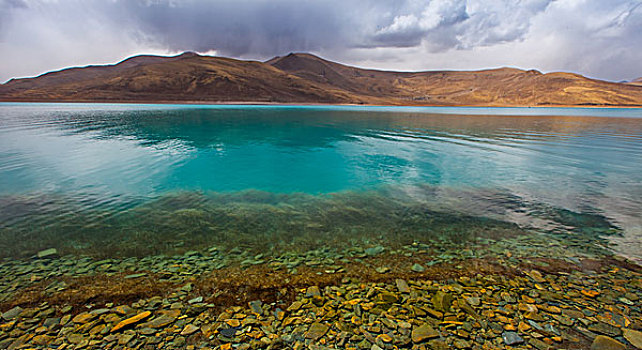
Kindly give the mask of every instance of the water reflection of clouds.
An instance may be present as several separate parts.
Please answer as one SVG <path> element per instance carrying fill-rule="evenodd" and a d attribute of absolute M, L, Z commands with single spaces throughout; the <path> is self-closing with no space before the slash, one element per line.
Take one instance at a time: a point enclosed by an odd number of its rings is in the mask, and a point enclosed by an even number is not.
<path fill-rule="evenodd" d="M 143 148 L 138 140 L 119 138 L 97 139 L 85 134 L 67 135 L 62 138 L 49 130 L 45 133 L 23 130 L 23 131 L 4 134 L 0 141 L 0 148 L 3 154 L 3 163 L 11 162 L 11 159 L 18 159 L 19 176 L 7 176 L 0 188 L 0 192 L 6 193 L 30 191 L 40 192 L 81 191 L 124 194 L 131 193 L 142 195 L 155 191 L 155 184 L 163 181 L 159 179 L 150 181 L 151 178 L 165 176 L 169 169 L 189 156 L 191 150 L 178 140 L 173 140 Z"/>

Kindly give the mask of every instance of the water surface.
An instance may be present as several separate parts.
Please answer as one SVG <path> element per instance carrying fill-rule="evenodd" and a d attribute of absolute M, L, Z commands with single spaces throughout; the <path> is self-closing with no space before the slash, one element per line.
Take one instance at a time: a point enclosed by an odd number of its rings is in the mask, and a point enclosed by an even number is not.
<path fill-rule="evenodd" d="M 0 256 L 25 256 L 52 245 L 67 253 L 143 255 L 201 248 L 226 242 L 251 249 L 341 244 L 354 240 L 417 241 L 448 237 L 456 239 L 524 230 L 609 237 L 616 251 L 637 259 L 642 257 L 642 109 L 551 108 L 430 108 L 306 106 L 215 106 L 86 104 L 4 104 L 0 105 Z"/>

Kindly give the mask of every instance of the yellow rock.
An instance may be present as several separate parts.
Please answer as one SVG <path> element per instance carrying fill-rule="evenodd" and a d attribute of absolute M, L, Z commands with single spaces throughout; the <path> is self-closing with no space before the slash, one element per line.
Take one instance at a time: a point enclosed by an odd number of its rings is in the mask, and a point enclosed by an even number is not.
<path fill-rule="evenodd" d="M 530 329 L 531 329 L 531 326 L 524 322 L 520 322 L 518 325 L 518 330 L 520 333 L 524 333 Z"/>
<path fill-rule="evenodd" d="M 532 298 L 526 295 L 522 295 L 521 297 L 523 301 L 529 304 L 533 304 L 535 303 L 535 299 Z"/>
<path fill-rule="evenodd" d="M 230 327 L 239 327 L 240 325 L 240 321 L 236 319 L 229 319 L 225 321 Z"/>
<path fill-rule="evenodd" d="M 579 292 L 585 296 L 592 298 L 594 298 L 600 294 L 600 292 L 591 290 L 582 290 Z"/>
<path fill-rule="evenodd" d="M 146 311 L 126 319 L 120 322 L 115 326 L 112 328 L 111 332 L 115 332 L 121 329 L 130 325 L 132 325 L 139 322 L 148 317 L 151 315 L 151 311 Z"/>
<path fill-rule="evenodd" d="M 72 320 L 75 323 L 79 323 L 83 324 L 88 322 L 95 318 L 95 315 L 91 314 L 87 312 L 85 312 L 75 316 Z"/>

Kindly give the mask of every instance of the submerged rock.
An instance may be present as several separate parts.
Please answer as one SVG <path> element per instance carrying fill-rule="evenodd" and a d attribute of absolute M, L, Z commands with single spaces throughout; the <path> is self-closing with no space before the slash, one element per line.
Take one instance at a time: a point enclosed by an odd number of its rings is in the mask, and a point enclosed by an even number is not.
<path fill-rule="evenodd" d="M 519 336 L 516 332 L 508 331 L 503 333 L 502 334 L 502 340 L 503 338 L 505 344 L 510 346 L 518 344 L 524 343 L 524 339 Z"/>
<path fill-rule="evenodd" d="M 631 329 L 624 329 L 623 331 L 623 335 L 626 340 L 634 346 L 638 348 L 638 349 L 642 349 L 642 332 L 640 331 L 635 330 Z"/>
<path fill-rule="evenodd" d="M 2 314 L 2 318 L 8 321 L 9 320 L 11 320 L 19 316 L 23 311 L 23 310 L 21 307 L 17 306 L 9 310 Z"/>
<path fill-rule="evenodd" d="M 411 338 L 414 343 L 420 343 L 426 340 L 439 337 L 439 332 L 434 329 L 430 326 L 425 324 L 414 328 L 411 334 Z"/>
<path fill-rule="evenodd" d="M 309 328 L 307 333 L 305 335 L 306 338 L 316 340 L 322 337 L 329 329 L 328 325 L 323 324 L 316 322 L 318 323 L 313 323 Z"/>
<path fill-rule="evenodd" d="M 608 336 L 598 335 L 593 341 L 591 346 L 591 350 L 625 350 L 626 346 L 620 342 Z"/>
<path fill-rule="evenodd" d="M 46 258 L 53 257 L 58 255 L 57 249 L 53 248 L 48 248 L 50 249 L 43 250 L 37 253 L 37 257 L 40 258 Z"/>
<path fill-rule="evenodd" d="M 146 311 L 124 320 L 120 322 L 115 326 L 111 329 L 111 332 L 117 332 L 117 331 L 129 326 L 137 323 L 150 316 L 152 312 L 148 311 Z"/>
<path fill-rule="evenodd" d="M 373 247 L 365 249 L 365 254 L 370 257 L 375 256 L 384 252 L 385 250 L 386 249 L 382 246 L 375 246 L 377 247 Z"/>

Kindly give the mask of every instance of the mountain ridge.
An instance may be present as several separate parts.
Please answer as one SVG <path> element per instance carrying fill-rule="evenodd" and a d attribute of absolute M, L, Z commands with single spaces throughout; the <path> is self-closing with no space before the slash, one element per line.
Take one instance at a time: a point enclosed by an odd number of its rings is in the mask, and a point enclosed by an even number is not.
<path fill-rule="evenodd" d="M 45 73 L 37 77 L 13 79 L 0 86 L 0 101 L 61 102 L 140 102 L 231 103 L 235 102 L 266 103 L 376 104 L 381 105 L 504 106 L 642 106 L 642 86 L 634 83 L 617 83 L 588 78 L 578 74 L 561 72 L 547 73 L 508 67 L 471 71 L 444 70 L 409 72 L 403 72 L 358 68 L 327 60 L 308 53 L 292 53 L 262 62 L 199 55 L 191 51 L 175 56 L 140 55 L 127 58 L 115 64 L 74 67 Z"/>

